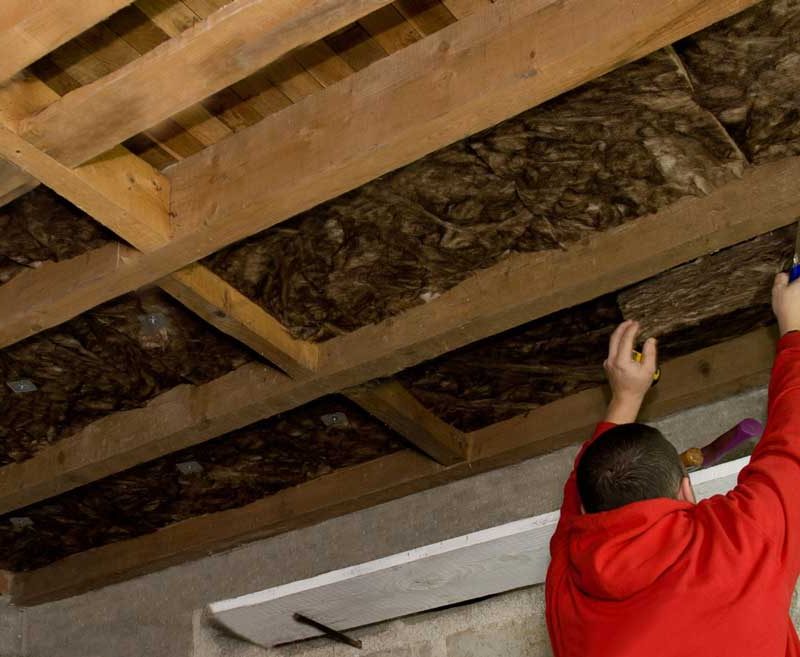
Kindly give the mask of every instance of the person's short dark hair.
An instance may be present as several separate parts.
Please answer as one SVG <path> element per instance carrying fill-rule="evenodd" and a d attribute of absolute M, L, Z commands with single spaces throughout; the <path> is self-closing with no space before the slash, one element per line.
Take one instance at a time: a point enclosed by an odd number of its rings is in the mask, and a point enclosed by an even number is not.
<path fill-rule="evenodd" d="M 655 428 L 639 423 L 617 425 L 605 432 L 586 449 L 577 467 L 577 483 L 584 510 L 588 513 L 608 511 L 633 502 L 657 498 L 676 498 L 685 471 L 675 447 Z"/>

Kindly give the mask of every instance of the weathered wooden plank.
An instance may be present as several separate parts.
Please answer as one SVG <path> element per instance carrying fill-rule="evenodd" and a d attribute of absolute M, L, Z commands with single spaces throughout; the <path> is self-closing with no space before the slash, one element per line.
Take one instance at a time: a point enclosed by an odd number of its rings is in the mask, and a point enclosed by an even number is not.
<path fill-rule="evenodd" d="M 527 458 L 531 458 L 586 438 L 605 409 L 606 389 L 592 389 L 537 409 L 525 417 L 509 420 L 468 435 L 472 450 L 470 460 L 445 467 L 415 452 L 404 451 L 330 474 L 243 507 L 188 520 L 136 539 L 112 544 L 74 555 L 41 569 L 15 575 L 11 598 L 16 604 L 31 605 L 66 597 L 196 557 L 294 529 Z M 762 329 L 745 336 L 663 364 L 663 380 L 646 401 L 642 417 L 651 419 L 763 384 L 769 376 L 776 337 L 771 329 Z M 196 394 L 212 403 L 221 394 L 227 406 L 235 406 L 238 400 L 228 398 L 219 385 L 214 394 Z M 211 424 L 223 420 L 217 410 L 205 414 Z M 75 460 L 72 447 L 63 442 L 64 459 Z M 2 490 L 10 491 L 13 479 L 0 479 Z M 51 486 L 54 467 L 41 480 Z M 100 446 L 112 458 L 118 458 L 106 444 Z M 57 451 L 51 457 L 53 466 L 58 463 Z M 203 415 L 199 398 L 196 413 Z M 169 411 L 185 413 L 178 407 Z"/>
<path fill-rule="evenodd" d="M 293 613 L 298 610 L 329 627 L 345 630 L 439 608 L 544 582 L 550 559 L 549 544 L 558 522 L 560 512 L 554 511 L 463 535 L 379 559 L 211 604 L 209 608 L 215 619 L 239 636 L 264 647 L 321 636 L 317 630 L 293 621 Z M 738 474 L 749 461 L 749 456 L 690 474 L 698 500 L 725 493 L 735 486 Z"/>
<path fill-rule="evenodd" d="M 351 389 L 345 392 L 349 398 L 441 464 L 451 465 L 467 458 L 467 441 L 462 433 L 436 416 L 427 409 L 397 381 L 388 381 L 379 385 Z"/>
<path fill-rule="evenodd" d="M 74 1 L 68 0 L 4 0 L 0 20 L 0 82 L 5 80 L 65 42 L 106 18 L 116 11 L 130 4 L 134 0 L 82 0 L 79 12 Z"/>
<path fill-rule="evenodd" d="M 297 47 L 317 40 L 386 4 L 390 0 L 302 0 L 237 0 L 180 35 L 156 48 L 135 61 L 94 83 L 73 91 L 36 116 L 24 121 L 21 135 L 66 165 L 75 166 L 247 76 Z"/>

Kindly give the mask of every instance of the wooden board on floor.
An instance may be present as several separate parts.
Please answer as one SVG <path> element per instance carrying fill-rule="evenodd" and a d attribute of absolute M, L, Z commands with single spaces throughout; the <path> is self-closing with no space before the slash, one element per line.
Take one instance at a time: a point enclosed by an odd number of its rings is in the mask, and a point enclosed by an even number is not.
<path fill-rule="evenodd" d="M 241 637 L 264 647 L 320 636 L 321 632 L 292 619 L 296 611 L 337 630 L 346 630 L 544 582 L 549 559 L 549 543 L 558 521 L 559 511 L 548 513 L 479 531 L 313 577 L 211 604 L 209 608 L 215 619 Z M 750 459 L 746 457 L 691 474 L 698 500 L 728 491 L 735 486 L 737 475 Z"/>

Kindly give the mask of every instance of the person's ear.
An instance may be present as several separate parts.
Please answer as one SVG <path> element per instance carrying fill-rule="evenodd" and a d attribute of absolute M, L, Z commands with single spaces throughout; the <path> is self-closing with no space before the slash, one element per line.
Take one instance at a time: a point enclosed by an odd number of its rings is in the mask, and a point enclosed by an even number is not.
<path fill-rule="evenodd" d="M 696 498 L 689 477 L 686 476 L 682 478 L 678 491 L 677 499 L 683 501 L 688 502 L 692 504 L 696 504 Z"/>

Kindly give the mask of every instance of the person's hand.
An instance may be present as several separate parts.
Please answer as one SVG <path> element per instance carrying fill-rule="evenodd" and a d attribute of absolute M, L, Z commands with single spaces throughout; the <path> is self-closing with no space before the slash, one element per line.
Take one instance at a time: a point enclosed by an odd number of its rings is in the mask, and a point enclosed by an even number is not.
<path fill-rule="evenodd" d="M 776 275 L 772 290 L 772 307 L 777 320 L 781 336 L 792 330 L 800 330 L 800 285 L 796 281 L 790 284 L 788 274 L 783 272 Z"/>
<path fill-rule="evenodd" d="M 604 367 L 612 392 L 612 398 L 605 420 L 619 424 L 635 422 L 644 397 L 651 387 L 657 366 L 657 354 L 656 341 L 653 337 L 646 341 L 642 351 L 643 357 L 640 363 L 633 359 L 633 352 L 636 338 L 641 328 L 637 321 L 627 320 L 617 327 L 610 339 L 608 357 L 604 363 Z"/>

